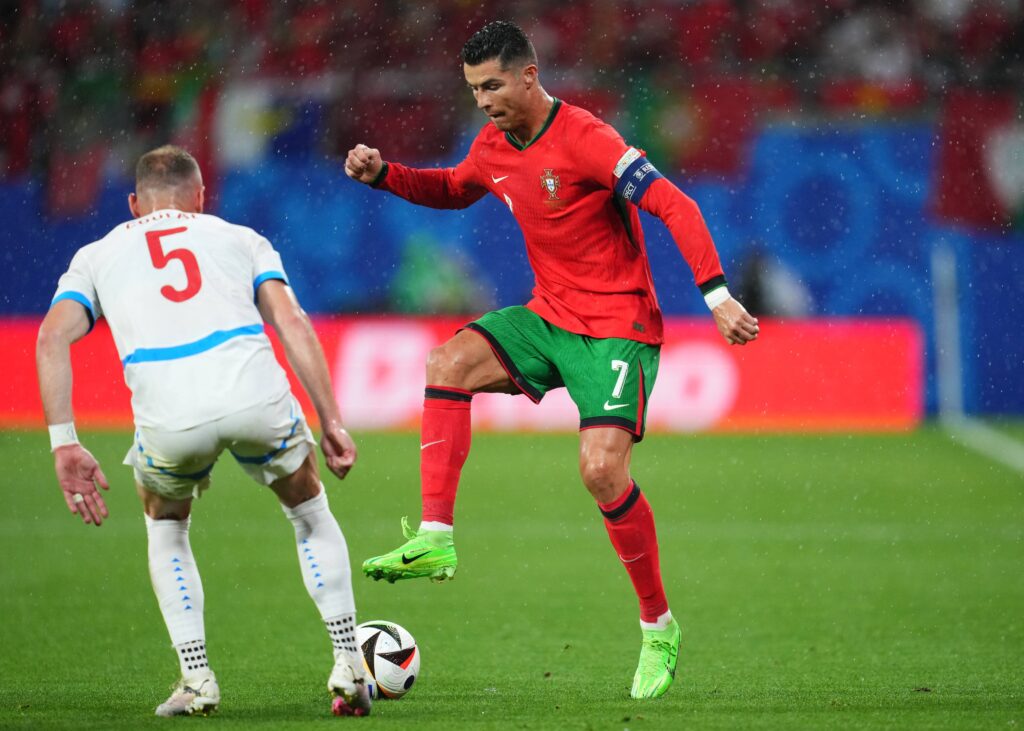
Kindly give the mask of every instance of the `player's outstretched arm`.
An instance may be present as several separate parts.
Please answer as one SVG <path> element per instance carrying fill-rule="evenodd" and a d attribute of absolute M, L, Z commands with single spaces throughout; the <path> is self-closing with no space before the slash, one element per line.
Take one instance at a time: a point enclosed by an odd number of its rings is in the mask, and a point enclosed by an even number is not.
<path fill-rule="evenodd" d="M 288 360 L 310 398 L 319 417 L 322 432 L 321 445 L 328 469 L 341 479 L 345 477 L 356 461 L 357 451 L 355 443 L 343 426 L 338 405 L 335 399 L 325 358 L 321 346 L 309 319 L 300 306 L 291 288 L 279 280 L 268 280 L 260 285 L 258 292 L 258 307 L 264 319 L 274 327 L 284 347 Z"/>
<path fill-rule="evenodd" d="M 345 163 L 345 172 L 351 178 L 365 184 L 371 184 L 377 179 L 383 166 L 383 162 L 378 149 L 371 148 L 363 144 L 358 144 L 349 151 Z"/>
<path fill-rule="evenodd" d="M 90 324 L 88 317 L 81 305 L 73 301 L 65 300 L 56 303 L 45 317 L 38 334 L 37 345 L 37 369 L 45 417 L 49 428 L 57 478 L 70 512 L 79 515 L 85 524 L 101 525 L 109 513 L 96 485 L 109 490 L 109 484 L 97 461 L 78 441 L 74 426 L 71 398 L 72 390 L 72 371 L 69 346 L 88 332 Z"/>
<path fill-rule="evenodd" d="M 379 150 L 358 143 L 348 154 L 345 164 L 346 174 L 352 179 L 384 190 L 415 204 L 440 209 L 463 209 L 476 202 L 486 194 L 487 190 L 477 178 L 476 166 L 467 158 L 453 168 L 434 168 L 420 169 L 382 160 Z"/>

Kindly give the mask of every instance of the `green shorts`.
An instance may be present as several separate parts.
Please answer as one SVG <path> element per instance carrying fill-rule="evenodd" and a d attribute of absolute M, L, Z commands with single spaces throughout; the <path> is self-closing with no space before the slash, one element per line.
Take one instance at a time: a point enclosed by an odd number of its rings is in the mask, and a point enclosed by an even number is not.
<path fill-rule="evenodd" d="M 627 339 L 615 338 L 597 338 L 569 332 L 551 324 L 523 306 L 514 306 L 488 313 L 464 327 L 479 333 L 487 340 L 500 363 L 521 392 L 538 404 L 548 390 L 565 386 L 580 412 L 580 430 L 598 427 L 615 427 L 629 431 L 638 442 L 644 435 L 647 404 L 657 376 L 660 347 Z"/>

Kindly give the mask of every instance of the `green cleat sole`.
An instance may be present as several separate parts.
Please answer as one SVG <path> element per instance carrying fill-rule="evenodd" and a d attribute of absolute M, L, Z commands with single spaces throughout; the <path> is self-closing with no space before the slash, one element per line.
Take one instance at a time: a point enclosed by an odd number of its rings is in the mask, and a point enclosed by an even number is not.
<path fill-rule="evenodd" d="M 453 580 L 456 572 L 456 566 L 443 566 L 429 571 L 422 568 L 411 570 L 405 570 L 390 568 L 364 566 L 362 570 L 365 576 L 377 581 L 385 580 L 391 583 L 401 580 L 421 578 L 428 578 L 435 583 Z"/>

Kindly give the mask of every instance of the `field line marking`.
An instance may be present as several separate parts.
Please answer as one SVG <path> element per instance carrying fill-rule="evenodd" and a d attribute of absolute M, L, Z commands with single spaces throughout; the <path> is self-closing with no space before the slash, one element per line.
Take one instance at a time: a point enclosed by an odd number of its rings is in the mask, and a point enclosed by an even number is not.
<path fill-rule="evenodd" d="M 976 419 L 962 416 L 958 417 L 947 417 L 942 420 L 952 438 L 965 446 L 1024 475 L 1024 444 Z"/>

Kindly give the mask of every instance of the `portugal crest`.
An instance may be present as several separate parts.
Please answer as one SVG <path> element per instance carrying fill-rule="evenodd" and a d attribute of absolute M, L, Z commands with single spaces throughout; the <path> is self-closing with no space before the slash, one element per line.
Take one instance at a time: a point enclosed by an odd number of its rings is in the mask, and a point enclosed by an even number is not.
<path fill-rule="evenodd" d="M 557 192 L 560 186 L 559 176 L 555 175 L 552 169 L 545 169 L 543 174 L 540 176 L 541 180 L 542 188 L 548 192 L 549 196 L 549 200 L 553 200 L 558 199 Z"/>

